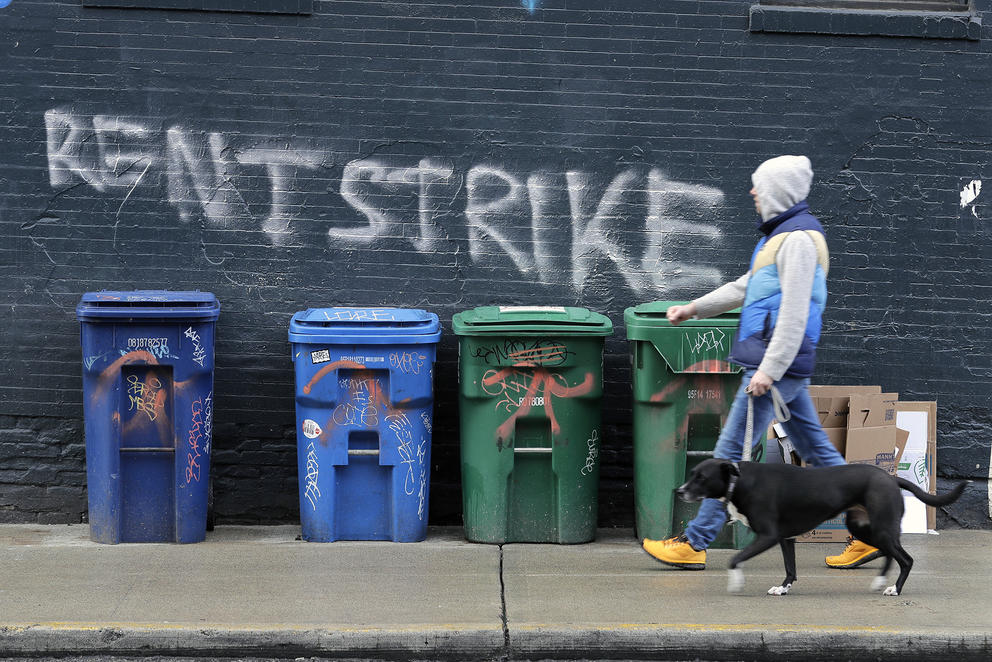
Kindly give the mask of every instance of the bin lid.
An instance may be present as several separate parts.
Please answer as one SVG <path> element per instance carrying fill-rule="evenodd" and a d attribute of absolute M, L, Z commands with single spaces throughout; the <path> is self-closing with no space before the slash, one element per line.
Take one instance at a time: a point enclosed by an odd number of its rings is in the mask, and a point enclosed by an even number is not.
<path fill-rule="evenodd" d="M 626 308 L 624 318 L 628 339 L 647 340 L 654 338 L 658 329 L 675 329 L 689 327 L 706 327 L 735 328 L 739 323 L 739 308 L 705 319 L 692 319 L 682 322 L 676 327 L 667 320 L 666 313 L 670 307 L 690 303 L 686 301 L 657 301 Z"/>
<path fill-rule="evenodd" d="M 739 373 L 743 368 L 727 362 L 733 337 L 739 322 L 740 309 L 735 309 L 710 318 L 700 320 L 692 319 L 673 326 L 667 319 L 666 314 L 669 307 L 689 303 L 682 301 L 656 301 L 625 309 L 624 318 L 628 340 L 646 341 L 652 343 L 673 373 Z"/>
<path fill-rule="evenodd" d="M 82 321 L 117 320 L 148 320 L 181 319 L 204 321 L 214 321 L 219 317 L 220 305 L 215 295 L 209 292 L 192 291 L 145 290 L 123 291 L 111 291 L 103 290 L 98 292 L 88 292 L 83 295 L 76 309 L 77 319 Z"/>
<path fill-rule="evenodd" d="M 439 318 L 436 314 L 418 309 L 382 307 L 329 307 L 325 308 L 312 308 L 295 313 L 290 321 L 289 342 L 316 344 L 370 344 L 437 343 L 441 334 Z"/>
<path fill-rule="evenodd" d="M 453 330 L 456 335 L 533 335 L 550 333 L 573 335 L 607 336 L 613 333 L 612 322 L 607 317 L 584 308 L 551 306 L 486 306 L 456 313 L 453 318 Z"/>

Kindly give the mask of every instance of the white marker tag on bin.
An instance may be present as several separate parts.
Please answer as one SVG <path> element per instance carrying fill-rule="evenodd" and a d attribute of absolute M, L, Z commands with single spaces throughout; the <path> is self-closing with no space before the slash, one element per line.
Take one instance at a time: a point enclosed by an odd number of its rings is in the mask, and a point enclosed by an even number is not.
<path fill-rule="evenodd" d="M 303 421 L 303 433 L 307 438 L 312 439 L 319 437 L 322 431 L 318 423 L 310 418 Z"/>

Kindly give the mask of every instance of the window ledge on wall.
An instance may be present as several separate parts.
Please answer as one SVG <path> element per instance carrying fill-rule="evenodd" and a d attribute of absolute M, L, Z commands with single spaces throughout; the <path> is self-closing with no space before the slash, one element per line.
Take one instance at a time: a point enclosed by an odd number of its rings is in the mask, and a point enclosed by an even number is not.
<path fill-rule="evenodd" d="M 750 7 L 749 28 L 751 32 L 779 32 L 842 35 L 916 37 L 923 38 L 980 40 L 982 25 L 981 18 L 969 12 L 935 12 L 891 10 L 831 9 L 800 7 L 766 6 L 755 4 Z"/>
<path fill-rule="evenodd" d="M 81 0 L 82 7 L 128 9 L 143 9 L 224 12 L 309 15 L 313 13 L 313 0 Z"/>

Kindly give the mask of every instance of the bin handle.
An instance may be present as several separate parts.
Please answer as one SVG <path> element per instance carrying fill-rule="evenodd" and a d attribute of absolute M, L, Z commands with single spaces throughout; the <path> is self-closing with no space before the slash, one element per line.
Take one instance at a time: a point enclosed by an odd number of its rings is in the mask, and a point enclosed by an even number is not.
<path fill-rule="evenodd" d="M 175 447 L 120 447 L 120 452 L 164 452 L 175 453 Z"/>
<path fill-rule="evenodd" d="M 377 449 L 349 449 L 348 454 L 349 456 L 353 455 L 360 456 L 378 456 L 381 452 Z"/>
<path fill-rule="evenodd" d="M 533 454 L 549 454 L 553 452 L 553 449 L 550 447 L 514 447 L 514 453 Z"/>

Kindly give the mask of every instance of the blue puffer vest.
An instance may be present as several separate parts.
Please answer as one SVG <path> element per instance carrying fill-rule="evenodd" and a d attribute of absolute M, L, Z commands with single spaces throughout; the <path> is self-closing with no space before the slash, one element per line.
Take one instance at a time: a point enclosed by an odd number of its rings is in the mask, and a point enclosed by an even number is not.
<path fill-rule="evenodd" d="M 781 301 L 781 287 L 776 262 L 776 256 L 785 239 L 793 232 L 807 232 L 817 245 L 818 259 L 813 286 L 808 319 L 802 343 L 794 360 L 785 374 L 794 377 L 810 377 L 815 368 L 815 351 L 822 327 L 822 316 L 827 297 L 826 278 L 828 267 L 828 253 L 823 229 L 820 223 L 810 212 L 806 201 L 802 201 L 783 213 L 761 224 L 760 230 L 765 236 L 758 243 L 752 256 L 750 273 L 738 331 L 729 359 L 734 363 L 747 368 L 759 368 L 776 324 Z"/>

